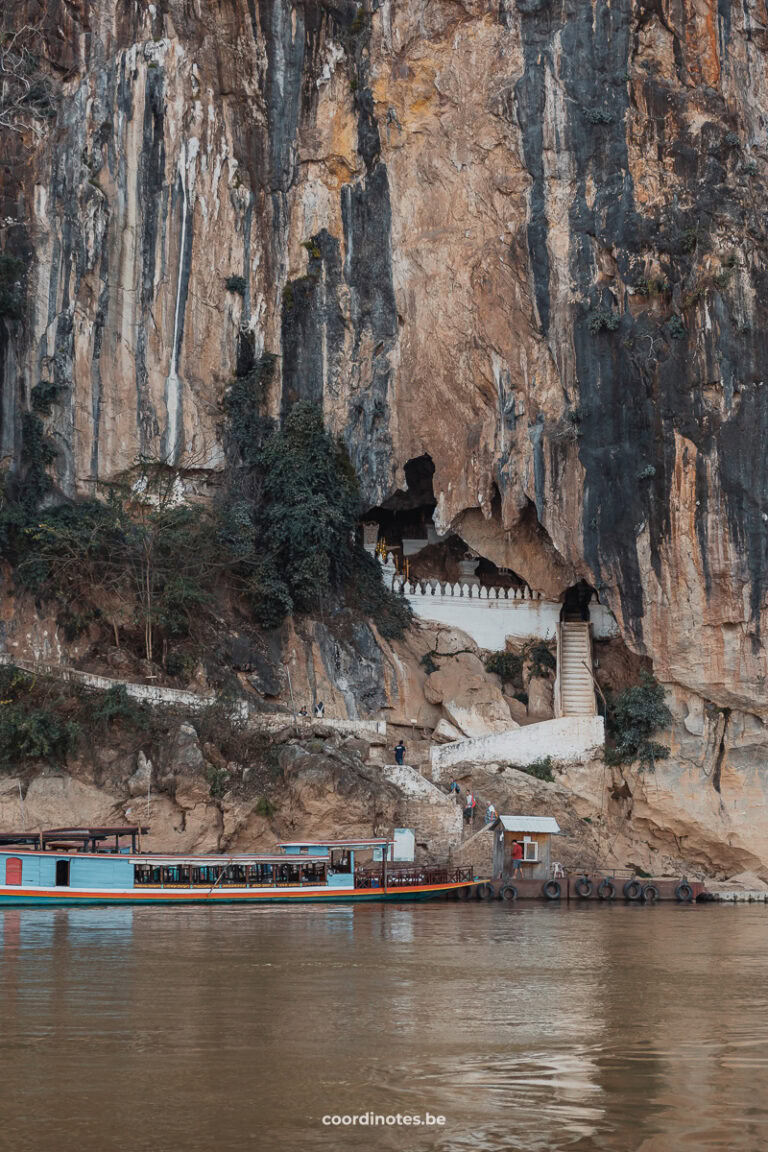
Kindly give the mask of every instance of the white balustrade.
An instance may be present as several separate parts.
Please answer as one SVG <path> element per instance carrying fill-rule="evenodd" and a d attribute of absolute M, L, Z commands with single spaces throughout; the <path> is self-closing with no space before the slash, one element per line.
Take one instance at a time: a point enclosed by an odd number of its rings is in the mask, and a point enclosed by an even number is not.
<path fill-rule="evenodd" d="M 396 573 L 391 552 L 383 563 L 383 574 L 389 587 L 407 597 L 416 616 L 466 631 L 483 648 L 504 651 L 506 637 L 554 639 L 562 607 L 562 602 L 546 599 L 541 592 L 527 587 L 496 586 L 488 587 L 475 583 L 441 581 L 433 576 L 419 581 Z M 595 637 L 615 635 L 619 629 L 609 609 L 595 600 L 589 607 Z"/>

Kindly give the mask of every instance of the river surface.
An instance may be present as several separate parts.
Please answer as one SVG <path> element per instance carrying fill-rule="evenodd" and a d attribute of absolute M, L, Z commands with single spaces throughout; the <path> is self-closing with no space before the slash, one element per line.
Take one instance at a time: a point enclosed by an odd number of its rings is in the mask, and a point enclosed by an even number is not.
<path fill-rule="evenodd" d="M 113 1149 L 160 1152 L 302 1152 L 315 1149 L 606 1150 L 613 1152 L 726 1152 L 768 1149 L 768 906 L 567 906 L 435 903 L 426 905 L 305 906 L 260 908 L 0 910 L 0 1149 L 4 1152 L 102 1152 Z M 444 1125 L 334 1127 L 328 1117 L 444 1117 Z"/>

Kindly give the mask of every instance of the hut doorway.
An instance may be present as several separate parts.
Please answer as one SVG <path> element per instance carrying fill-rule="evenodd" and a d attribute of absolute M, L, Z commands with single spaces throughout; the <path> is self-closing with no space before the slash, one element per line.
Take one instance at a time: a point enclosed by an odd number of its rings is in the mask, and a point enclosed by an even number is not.
<path fill-rule="evenodd" d="M 70 862 L 67 860 L 56 860 L 56 876 L 55 883 L 57 887 L 70 885 Z"/>

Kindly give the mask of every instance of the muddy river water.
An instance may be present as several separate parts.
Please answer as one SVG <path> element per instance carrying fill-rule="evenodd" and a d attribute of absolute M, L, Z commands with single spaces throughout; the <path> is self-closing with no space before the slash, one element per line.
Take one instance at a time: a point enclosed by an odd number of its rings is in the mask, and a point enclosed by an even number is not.
<path fill-rule="evenodd" d="M 106 1149 L 200 1152 L 327 1149 L 606 1150 L 628 1152 L 765 1150 L 768 1146 L 768 906 L 559 907 L 437 903 L 426 905 L 313 906 L 260 908 L 0 910 L 0 1151 L 102 1152 Z"/>

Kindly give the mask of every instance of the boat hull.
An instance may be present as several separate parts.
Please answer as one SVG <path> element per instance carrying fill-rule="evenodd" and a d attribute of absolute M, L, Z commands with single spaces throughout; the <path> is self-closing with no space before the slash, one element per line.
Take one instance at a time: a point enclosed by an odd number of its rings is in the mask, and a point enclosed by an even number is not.
<path fill-rule="evenodd" d="M 0 907 L 23 906 L 60 906 L 219 904 L 318 903 L 345 903 L 422 901 L 437 898 L 474 886 L 472 881 L 445 884 L 402 886 L 385 889 L 356 889 L 328 888 L 309 890 L 280 888 L 264 889 L 213 890 L 185 889 L 82 890 L 71 888 L 45 889 L 0 887 Z"/>

